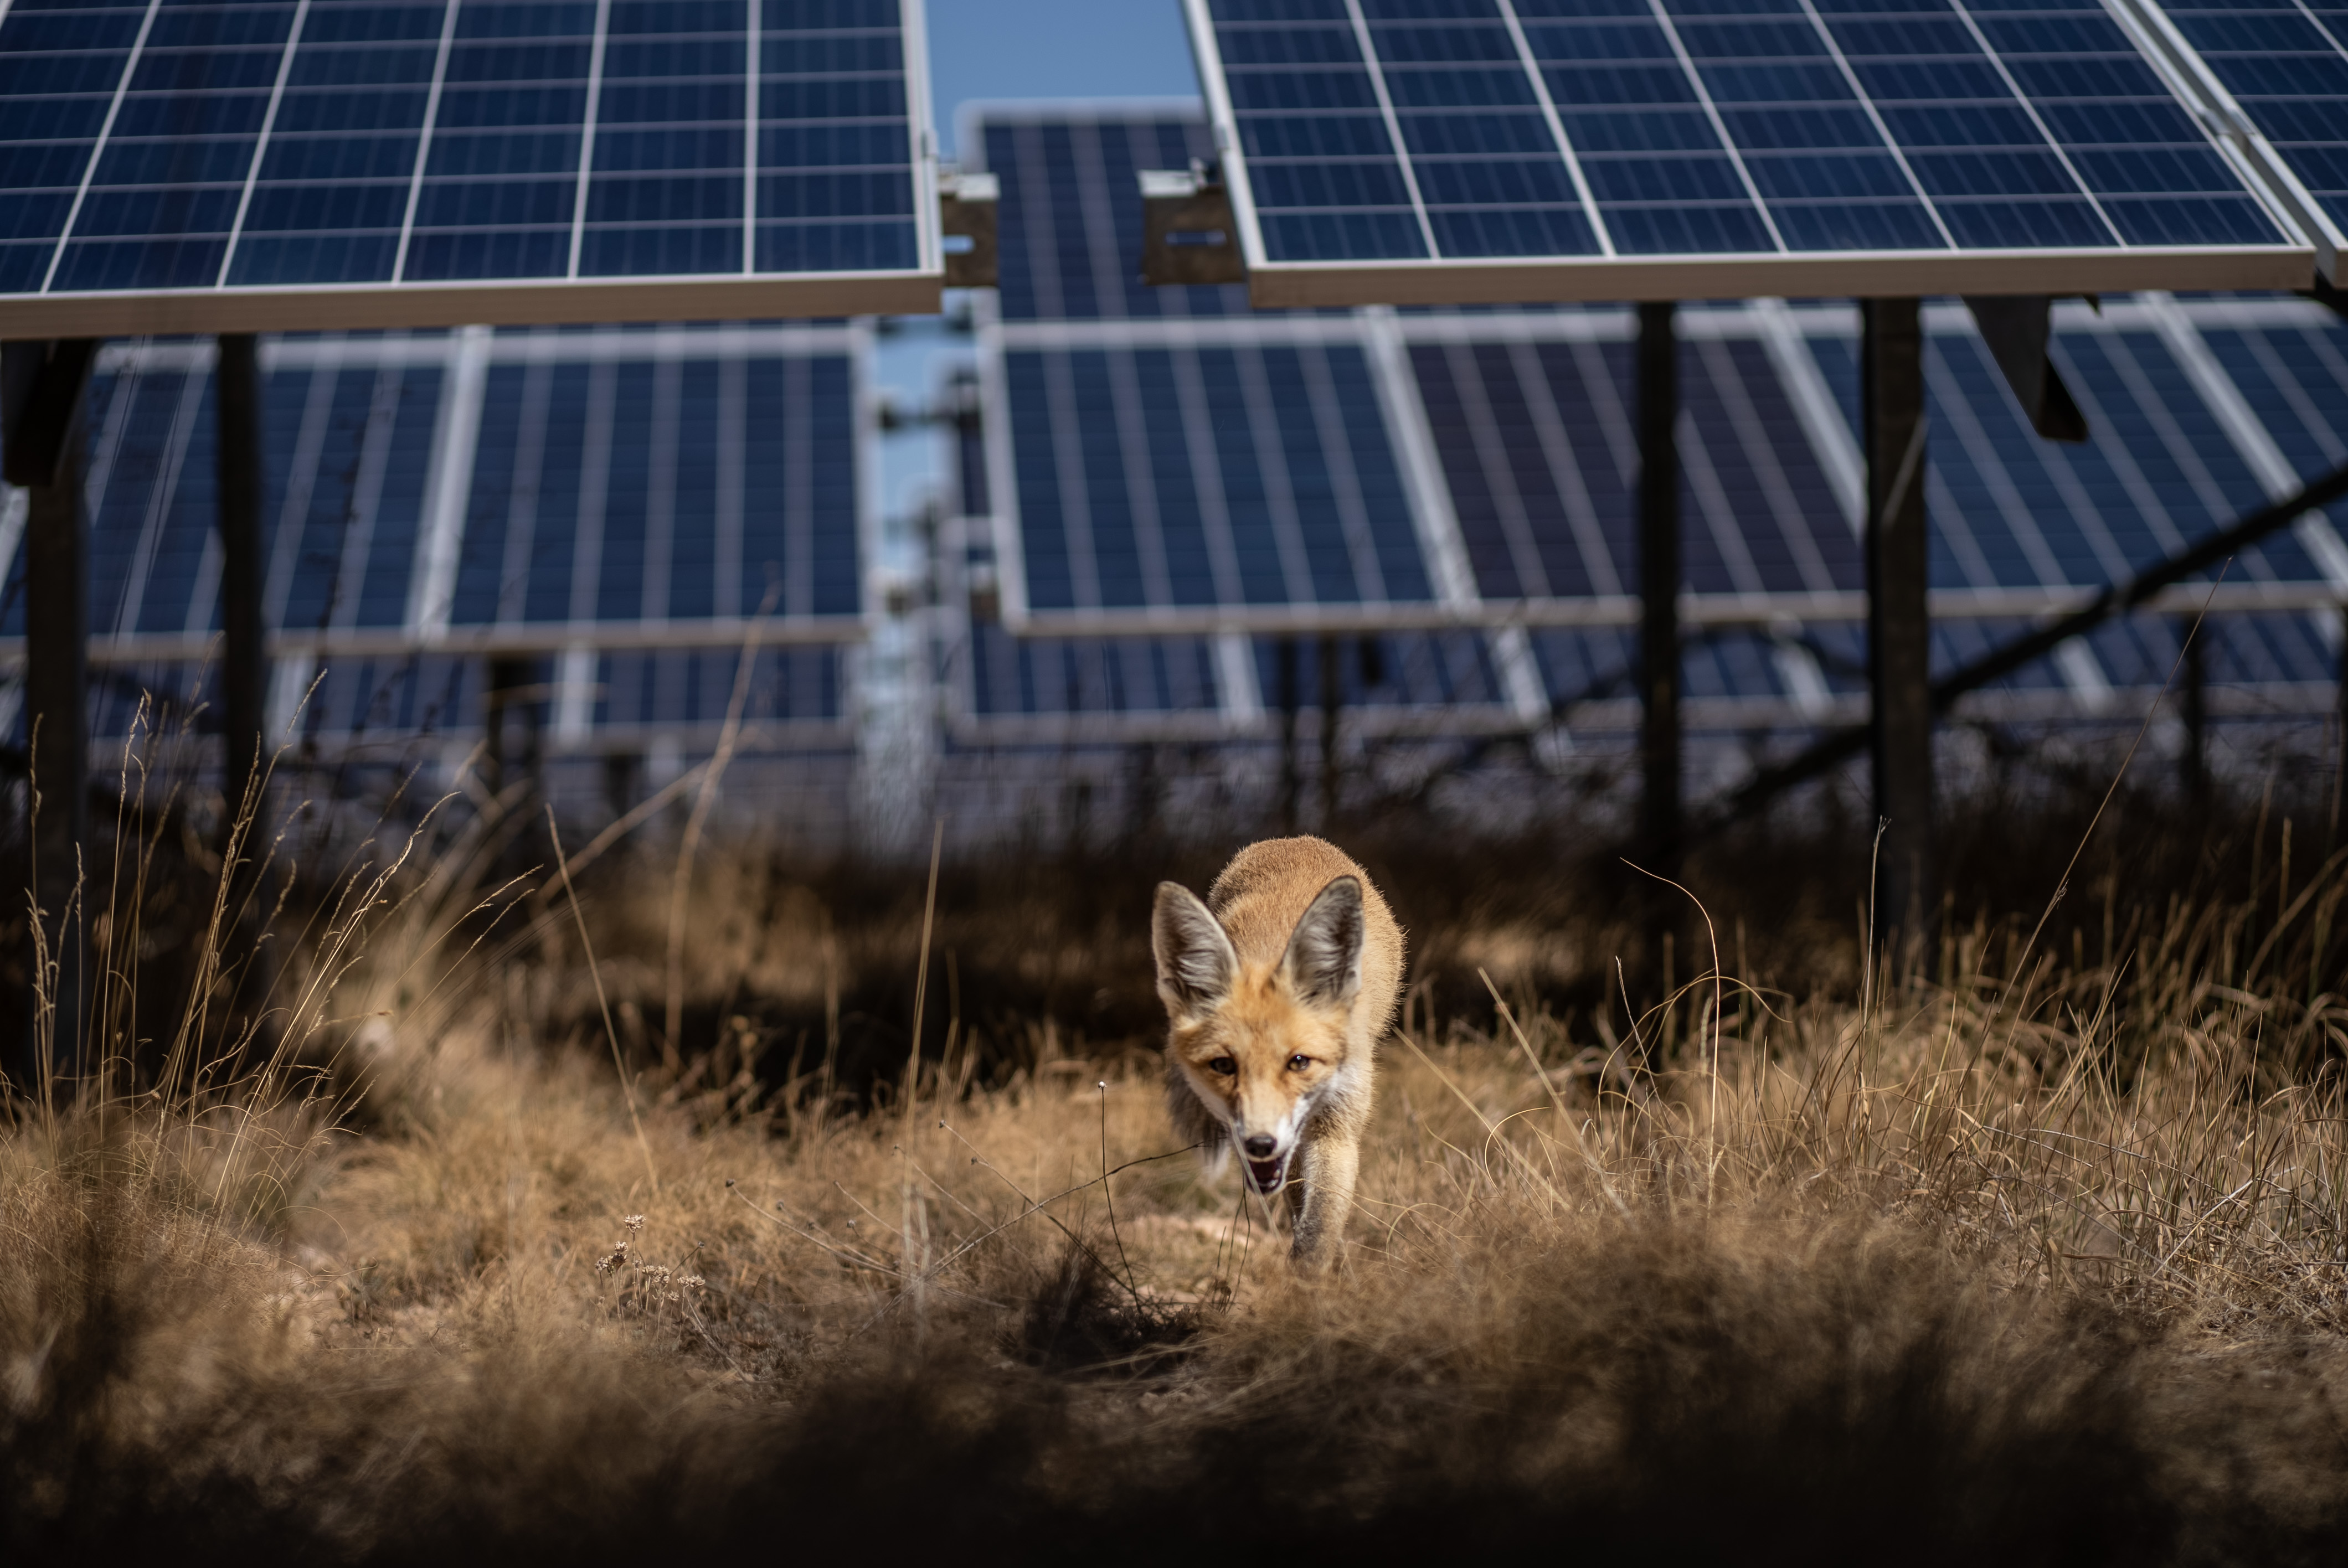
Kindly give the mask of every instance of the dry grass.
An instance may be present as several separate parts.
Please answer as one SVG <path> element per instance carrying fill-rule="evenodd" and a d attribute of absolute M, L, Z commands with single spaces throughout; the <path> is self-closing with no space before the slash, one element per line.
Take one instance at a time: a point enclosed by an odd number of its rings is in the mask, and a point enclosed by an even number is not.
<path fill-rule="evenodd" d="M 1261 1215 L 1169 1143 L 1158 1076 L 1138 1040 L 1073 1051 L 1055 1019 L 975 1020 L 932 984 L 946 1044 L 920 1065 L 914 1094 L 845 1088 L 839 1029 L 769 1027 L 728 999 L 786 997 L 830 1019 L 856 948 L 818 892 L 762 882 L 748 854 L 709 854 L 688 944 L 717 1040 L 664 1060 L 656 1017 L 664 897 L 620 898 L 643 866 L 585 890 L 631 1077 L 620 1079 L 559 884 L 488 924 L 479 899 L 493 846 L 476 837 L 418 857 L 316 922 L 318 961 L 287 970 L 308 1009 L 235 1083 L 113 1093 L 50 1116 L 26 1104 L 0 1147 L 0 1541 L 18 1558 L 149 1544 L 184 1560 L 293 1549 L 354 1562 L 842 1552 L 886 1560 L 1009 1544 L 1046 1559 L 1346 1549 L 1375 1558 L 1553 1545 L 1655 1560 L 2336 1561 L 2348 1540 L 2348 1117 L 2332 923 L 2346 886 L 2337 862 L 2293 885 L 2112 917 L 2102 953 L 2027 917 L 1957 931 L 1920 973 L 1826 954 L 1862 988 L 1798 998 L 1702 975 L 1640 1016 L 1544 992 L 1537 917 L 1416 922 L 1449 1007 L 1420 989 L 1390 1044 L 1348 1258 L 1328 1283 L 1291 1279 Z M 940 927 L 979 954 L 987 911 L 950 882 Z M 1474 961 L 1517 957 L 1480 1002 Z M 1069 942 L 1121 943 L 1066 916 Z"/>

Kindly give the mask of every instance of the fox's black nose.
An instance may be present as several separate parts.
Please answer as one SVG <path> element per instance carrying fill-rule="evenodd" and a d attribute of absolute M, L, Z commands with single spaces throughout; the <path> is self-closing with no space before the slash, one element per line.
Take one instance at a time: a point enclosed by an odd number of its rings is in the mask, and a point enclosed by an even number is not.
<path fill-rule="evenodd" d="M 1275 1148 L 1275 1140 L 1271 1136 L 1259 1134 L 1245 1139 L 1243 1145 L 1246 1153 L 1251 1158 L 1262 1159 L 1270 1157 Z"/>

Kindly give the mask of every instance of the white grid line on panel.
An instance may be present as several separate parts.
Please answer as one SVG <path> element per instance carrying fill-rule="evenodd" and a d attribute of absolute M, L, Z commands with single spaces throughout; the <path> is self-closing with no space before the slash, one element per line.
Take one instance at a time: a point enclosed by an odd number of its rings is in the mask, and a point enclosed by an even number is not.
<path fill-rule="evenodd" d="M 1602 218 L 1569 133 L 1565 129 L 1552 95 L 1523 29 L 1514 0 L 1497 0 L 1498 11 L 1522 68 L 1533 87 L 1544 121 L 1558 148 L 1584 212 L 1605 257 L 1614 257 L 1617 253 L 1610 231 Z"/>
<path fill-rule="evenodd" d="M 446 634 L 450 620 L 475 467 L 489 369 L 489 327 L 466 327 L 449 342 L 424 491 L 424 514 L 418 529 L 405 623 L 428 640 Z"/>
<path fill-rule="evenodd" d="M 140 62 L 162 0 L 149 0 L 110 102 L 46 269 L 40 292 L 49 293 L 86 201 L 88 193 L 108 146 L 125 97 Z"/>
<path fill-rule="evenodd" d="M 578 279 L 593 169 L 597 128 L 607 48 L 611 0 L 597 0 L 583 120 L 566 278 Z"/>
<path fill-rule="evenodd" d="M 746 0 L 746 66 L 744 89 L 743 207 L 742 273 L 748 276 L 756 272 L 758 179 L 761 169 L 760 135 L 763 67 L 762 46 L 765 0 Z"/>
<path fill-rule="evenodd" d="M 429 86 L 396 248 L 393 282 L 403 282 L 422 189 L 429 163 L 461 0 L 448 0 Z"/>
<path fill-rule="evenodd" d="M 167 437 L 162 462 L 155 475 L 129 567 L 114 610 L 113 621 L 117 635 L 138 631 L 149 581 L 172 507 L 209 378 L 201 373 L 190 372 L 182 379 Z"/>
<path fill-rule="evenodd" d="M 310 0 L 298 0 L 231 227 L 230 236 L 216 279 L 216 287 L 226 287 L 263 162 L 270 147 L 283 95 L 303 36 L 310 8 Z M 457 0 L 450 0 L 452 13 Z"/>
<path fill-rule="evenodd" d="M 1957 16 L 2000 78 L 2073 180 L 2080 194 L 2089 202 L 2116 245 L 2124 250 L 2129 246 L 2095 191 L 2091 190 L 2066 150 L 2046 125 L 2034 102 L 2022 89 L 1999 51 L 1992 46 L 1964 0 L 1945 0 L 1952 13 Z"/>
<path fill-rule="evenodd" d="M 1677 62 L 1699 102 L 1725 153 L 1735 169 L 1739 179 L 1780 254 L 1790 251 L 1738 148 L 1678 30 L 1674 20 L 1661 0 L 1647 0 L 1650 10 L 1668 41 Z"/>
<path fill-rule="evenodd" d="M 1961 250 L 1935 202 L 1910 165 L 1907 153 L 1890 131 L 1871 94 L 1868 92 L 1812 0 L 1798 0 L 1803 13 L 1829 53 L 1837 67 L 1881 141 L 1900 167 L 1902 175 L 1950 250 Z"/>
<path fill-rule="evenodd" d="M 1344 0 L 1347 15 L 1386 129 L 1391 141 L 1399 171 L 1406 186 L 1429 261 L 1441 256 L 1406 142 L 1385 78 L 1383 65 L 1358 0 Z"/>

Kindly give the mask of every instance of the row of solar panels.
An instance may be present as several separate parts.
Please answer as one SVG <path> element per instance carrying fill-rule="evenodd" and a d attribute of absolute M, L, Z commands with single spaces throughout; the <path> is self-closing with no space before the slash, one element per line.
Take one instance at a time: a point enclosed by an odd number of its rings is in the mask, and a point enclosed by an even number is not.
<path fill-rule="evenodd" d="M 1557 715 L 1576 730 L 1626 724 L 1634 581 L 1627 313 L 1620 310 L 1249 313 L 1241 289 L 1149 289 L 1137 282 L 1138 169 L 1178 164 L 1211 144 L 1195 115 L 1146 108 L 985 111 L 963 143 L 1000 180 L 1002 290 L 980 298 L 980 415 L 956 453 L 961 512 L 985 519 L 950 560 L 950 603 L 998 607 L 951 646 L 946 687 L 956 734 L 972 739 L 1230 735 L 1334 691 L 1360 724 L 1397 730 L 1519 730 Z M 485 708 L 483 652 L 530 661 L 521 702 L 562 746 L 633 748 L 664 727 L 714 731 L 749 617 L 767 613 L 752 712 L 778 740 L 841 744 L 853 711 L 842 649 L 867 629 L 878 433 L 866 415 L 869 326 L 734 327 L 271 338 L 264 348 L 270 436 L 267 611 L 279 631 L 278 712 L 340 745 L 472 732 Z M 1943 665 L 2348 458 L 2348 326 L 2304 300 L 2143 297 L 2059 311 L 2054 354 L 2096 433 L 2085 447 L 2053 447 L 2032 436 L 1959 307 L 1931 309 L 1931 500 Z M 1691 718 L 1703 728 L 1814 723 L 1860 703 L 1853 320 L 1847 309 L 1767 302 L 1683 313 Z M 215 610 L 209 345 L 181 340 L 111 346 L 89 397 L 95 650 L 118 694 L 152 689 L 193 705 Z M 2212 675 L 2245 711 L 2302 712 L 2328 704 L 2347 569 L 2333 522 L 2314 518 L 2229 569 Z M 2174 626 L 2148 615 L 2025 672 L 1994 699 L 2014 713 L 2095 713 L 2114 689 L 2158 685 L 2175 654 Z M 19 509 L 0 514 L 0 637 L 23 630 Z"/>
<path fill-rule="evenodd" d="M 1256 304 L 2303 287 L 2316 268 L 2336 279 L 2348 208 L 2348 18 L 2339 0 L 1183 0 Z M 933 310 L 943 270 L 920 0 L 0 0 L 0 330 L 32 335 Z"/>
<path fill-rule="evenodd" d="M 351 743 L 479 728 L 487 655 L 537 662 L 525 700 L 565 746 L 633 743 L 653 731 L 716 732 L 745 638 L 795 646 L 763 652 L 755 718 L 836 743 L 842 692 L 839 645 L 863 635 L 876 434 L 866 416 L 871 328 L 861 323 L 296 337 L 264 341 L 266 620 L 277 632 L 275 728 Z M 109 344 L 88 393 L 92 659 L 124 701 L 149 691 L 182 718 L 202 704 L 220 610 L 213 352 L 208 340 Z M 24 629 L 21 503 L 0 516 L 0 637 L 21 638 Z M 1 733 L 16 727 L 16 688 L 6 691 Z"/>
<path fill-rule="evenodd" d="M 1153 288 L 1138 282 L 1138 169 L 1177 167 L 1213 151 L 1210 128 L 1171 106 L 983 108 L 963 128 L 963 149 L 1000 181 L 1001 290 L 978 301 L 982 420 L 961 434 L 953 461 L 971 548 L 953 552 L 1005 623 L 977 626 L 948 672 L 967 731 L 1063 735 L 1096 727 L 1205 736 L 1321 697 L 1327 655 L 1339 698 L 1366 725 L 1510 729 L 1541 720 L 1626 728 L 1637 609 L 1630 312 L 1621 309 L 1251 313 L 1242 288 Z M 2145 296 L 2058 309 L 2053 355 L 2095 432 L 2085 446 L 2051 446 L 2032 433 L 1962 306 L 1928 309 L 1933 580 L 1942 669 L 2348 460 L 2348 323 L 2304 299 Z M 1682 451 L 1693 722 L 1716 728 L 1857 715 L 1864 689 L 1855 310 L 1765 301 L 1682 313 Z M 2348 562 L 2334 519 L 2315 515 L 2227 569 L 2219 620 L 2210 671 L 2250 711 L 2305 712 L 2332 703 Z M 2116 689 L 2158 687 L 2175 661 L 2177 626 L 2150 614 L 2108 630 L 2009 682 L 1987 705 L 2050 715 L 2100 712 Z"/>

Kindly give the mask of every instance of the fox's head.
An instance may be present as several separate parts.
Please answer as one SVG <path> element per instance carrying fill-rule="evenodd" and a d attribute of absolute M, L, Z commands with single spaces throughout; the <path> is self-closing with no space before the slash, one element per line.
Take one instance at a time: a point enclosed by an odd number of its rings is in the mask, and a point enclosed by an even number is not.
<path fill-rule="evenodd" d="M 1177 883 L 1161 883 L 1156 896 L 1152 931 L 1159 991 L 1169 1013 L 1169 1058 L 1241 1153 L 1252 1187 L 1268 1195 L 1285 1184 L 1301 1131 L 1322 1093 L 1347 1061 L 1350 1012 L 1362 986 L 1365 921 L 1362 884 L 1344 875 L 1329 882 L 1301 917 L 1281 958 L 1273 965 L 1241 959 L 1226 929 L 1203 902 Z"/>

